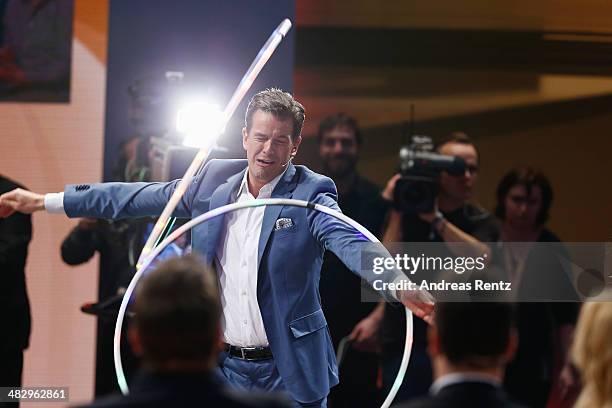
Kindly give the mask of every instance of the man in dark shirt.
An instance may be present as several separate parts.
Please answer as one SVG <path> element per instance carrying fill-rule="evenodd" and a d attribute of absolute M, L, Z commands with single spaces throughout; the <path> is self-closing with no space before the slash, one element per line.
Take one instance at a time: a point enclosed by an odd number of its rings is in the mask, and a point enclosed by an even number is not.
<path fill-rule="evenodd" d="M 349 271 L 335 255 L 328 251 L 325 255 L 321 276 L 320 289 L 322 304 L 328 323 L 334 347 L 337 349 L 342 338 L 347 337 L 351 342 L 345 358 L 340 361 L 340 384 L 332 388 L 328 401 L 330 407 L 378 406 L 376 383 L 378 359 L 375 353 L 378 347 L 376 332 L 369 329 L 379 325 L 381 314 L 371 314 L 377 303 L 362 302 L 361 297 L 362 285 L 360 279 Z M 321 122 L 318 133 L 319 155 L 323 165 L 322 173 L 332 178 L 338 188 L 338 204 L 343 213 L 360 223 L 375 235 L 380 234 L 388 206 L 381 197 L 379 187 L 357 174 L 356 167 L 362 142 L 361 134 L 356 119 L 341 113 L 327 117 Z"/>
<path fill-rule="evenodd" d="M 31 216 L 20 213 L 16 213 L 4 219 L 0 218 L 0 320 L 3 326 L 3 334 L 0 338 L 0 387 L 17 387 L 21 386 L 23 363 L 23 351 L 28 347 L 31 323 L 29 302 L 26 289 L 25 269 L 28 247 L 32 235 Z M 12 181 L 0 175 L 0 194 L 23 187 Z M 12 404 L 7 403 L 7 406 L 18 406 L 18 403 Z"/>
<path fill-rule="evenodd" d="M 389 213 L 389 220 L 384 235 L 384 242 L 461 242 L 471 244 L 478 255 L 485 253 L 490 254 L 490 249 L 481 242 L 491 242 L 497 235 L 497 227 L 493 216 L 467 201 L 472 197 L 477 177 L 479 157 L 476 148 L 470 139 L 463 132 L 455 132 L 437 142 L 436 152 L 440 154 L 460 157 L 465 160 L 467 167 L 463 175 L 456 176 L 442 171 L 439 181 L 440 189 L 437 199 L 438 212 L 427 214 L 410 214 L 391 209 Z M 381 338 L 383 373 L 383 388 L 387 392 L 394 382 L 401 363 L 406 333 L 406 325 L 404 308 L 385 304 L 381 333 Z M 395 401 L 397 402 L 426 394 L 431 384 L 432 378 L 431 362 L 427 354 L 427 323 L 420 319 L 414 319 L 412 351 L 407 373 Z M 396 183 L 400 176 L 396 175 L 391 178 L 383 192 L 383 197 L 391 202 Z M 465 256 L 473 254 L 454 254 Z"/>
<path fill-rule="evenodd" d="M 491 407 L 518 408 L 521 407 L 511 401 L 502 388 L 502 382 L 505 366 L 512 357 L 517 345 L 517 336 L 513 326 L 513 309 L 511 304 L 490 302 L 480 303 L 447 303 L 441 302 L 437 304 L 434 324 L 429 328 L 428 347 L 433 361 L 436 380 L 430 390 L 428 396 L 399 405 L 398 408 L 487 408 Z M 483 326 L 488 329 L 482 331 Z"/>
<path fill-rule="evenodd" d="M 89 312 L 98 315 L 97 326 L 95 377 L 95 396 L 99 397 L 119 390 L 115 375 L 113 359 L 113 340 L 117 311 L 121 295 L 127 287 L 136 269 L 135 264 L 142 248 L 145 228 L 151 221 L 147 219 L 110 221 L 82 218 L 61 244 L 61 256 L 63 261 L 70 265 L 79 265 L 87 262 L 99 253 L 99 263 L 98 296 L 97 303 L 87 305 Z M 122 343 L 122 352 L 126 377 L 130 379 L 136 370 L 138 362 L 124 337 Z"/>
<path fill-rule="evenodd" d="M 79 265 L 89 261 L 97 252 L 100 256 L 99 263 L 98 296 L 97 303 L 87 305 L 89 313 L 97 314 L 97 331 L 95 377 L 95 397 L 119 391 L 115 375 L 113 359 L 113 339 L 117 312 L 121 298 L 136 270 L 136 262 L 144 244 L 147 230 L 153 222 L 152 218 L 127 219 L 115 221 L 82 218 L 63 241 L 61 247 L 61 260 L 70 265 Z M 117 162 L 112 174 L 113 181 L 131 182 L 136 181 L 145 181 L 149 173 L 148 155 L 149 144 L 146 138 L 131 136 L 121 143 L 117 151 Z M 138 363 L 126 339 L 122 337 L 122 351 L 125 375 L 129 381 L 136 371 Z"/>
<path fill-rule="evenodd" d="M 195 406 L 244 408 L 249 407 L 289 407 L 285 401 L 269 394 L 265 396 L 252 392 L 248 395 L 227 389 L 214 372 L 223 343 L 221 337 L 221 307 L 215 274 L 207 269 L 194 257 L 189 256 L 165 261 L 143 278 L 137 289 L 133 308 L 134 318 L 128 334 L 133 349 L 142 356 L 142 371 L 132 383 L 129 395 L 110 396 L 96 401 L 87 407 L 190 407 Z"/>

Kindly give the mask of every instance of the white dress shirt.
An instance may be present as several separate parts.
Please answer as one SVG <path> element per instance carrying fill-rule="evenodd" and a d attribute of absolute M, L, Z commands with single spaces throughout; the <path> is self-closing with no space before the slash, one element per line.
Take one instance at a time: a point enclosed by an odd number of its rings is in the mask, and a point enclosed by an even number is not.
<path fill-rule="evenodd" d="M 217 247 L 215 260 L 220 283 L 220 291 L 223 315 L 223 326 L 224 342 L 236 346 L 268 346 L 268 342 L 257 298 L 258 256 L 258 248 L 265 208 L 264 206 L 247 208 L 226 214 L 220 240 Z M 248 168 L 237 193 L 237 203 L 255 200 L 248 187 Z M 258 199 L 270 198 L 273 191 L 284 172 L 260 189 Z"/>

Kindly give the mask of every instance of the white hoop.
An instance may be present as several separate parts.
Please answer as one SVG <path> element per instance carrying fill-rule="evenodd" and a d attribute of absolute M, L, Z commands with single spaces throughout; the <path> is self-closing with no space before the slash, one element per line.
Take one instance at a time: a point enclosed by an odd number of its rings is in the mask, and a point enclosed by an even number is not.
<path fill-rule="evenodd" d="M 123 322 L 129 301 L 137 283 L 146 269 L 161 251 L 179 236 L 195 226 L 212 218 L 234 211 L 246 208 L 273 205 L 294 206 L 312 209 L 334 217 L 356 229 L 372 242 L 376 243 L 380 242 L 371 232 L 351 218 L 337 211 L 325 206 L 301 200 L 271 198 L 273 199 L 258 199 L 247 202 L 229 204 L 207 212 L 189 221 L 176 230 L 151 251 L 133 277 L 123 297 L 117 317 L 114 336 L 114 361 L 117 380 L 123 394 L 127 395 L 129 390 L 122 366 L 120 342 Z M 403 381 L 407 368 L 412 346 L 413 319 L 411 311 L 406 307 L 406 337 L 404 352 L 399 371 L 392 387 L 381 407 L 385 408 L 389 407 Z"/>

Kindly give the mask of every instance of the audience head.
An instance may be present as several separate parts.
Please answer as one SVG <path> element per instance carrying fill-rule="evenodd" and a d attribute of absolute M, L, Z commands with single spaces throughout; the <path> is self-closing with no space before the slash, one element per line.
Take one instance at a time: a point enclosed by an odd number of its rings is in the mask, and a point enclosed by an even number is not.
<path fill-rule="evenodd" d="M 479 155 L 475 145 L 472 141 L 465 133 L 457 131 L 437 141 L 436 146 L 436 152 L 444 155 L 461 157 L 467 163 L 467 168 L 463 175 L 452 175 L 446 172 L 442 172 L 440 176 L 440 192 L 447 197 L 456 202 L 462 203 L 472 198 L 477 177 L 479 162 Z"/>
<path fill-rule="evenodd" d="M 362 144 L 362 136 L 357 120 L 343 113 L 339 113 L 327 117 L 320 123 L 318 133 L 319 155 L 322 161 L 325 173 L 332 178 L 342 178 L 354 172 L 358 159 L 359 150 Z"/>
<path fill-rule="evenodd" d="M 143 357 L 143 365 L 155 371 L 184 371 L 213 369 L 221 345 L 220 328 L 221 311 L 217 283 L 214 274 L 194 257 L 190 256 L 175 258 L 161 263 L 150 273 L 143 278 L 137 289 L 133 310 L 135 315 L 130 331 L 130 340 L 135 351 Z"/>
<path fill-rule="evenodd" d="M 572 348 L 572 358 L 581 375 L 583 386 L 582 391 L 575 406 L 580 408 L 587 407 L 612 407 L 612 302 L 588 302 L 583 305 L 577 325 Z"/>
<path fill-rule="evenodd" d="M 429 330 L 429 352 L 437 368 L 442 363 L 446 371 L 482 371 L 501 370 L 512 358 L 517 345 L 517 341 L 514 327 L 514 313 L 512 304 L 505 302 L 473 302 L 457 303 L 441 302 L 436 305 L 436 313 L 433 326 Z"/>
<path fill-rule="evenodd" d="M 522 229 L 539 227 L 545 224 L 549 216 L 549 212 L 553 199 L 553 191 L 550 183 L 545 175 L 539 171 L 529 167 L 522 167 L 508 171 L 501 180 L 497 188 L 497 204 L 495 212 L 498 218 L 513 227 Z"/>

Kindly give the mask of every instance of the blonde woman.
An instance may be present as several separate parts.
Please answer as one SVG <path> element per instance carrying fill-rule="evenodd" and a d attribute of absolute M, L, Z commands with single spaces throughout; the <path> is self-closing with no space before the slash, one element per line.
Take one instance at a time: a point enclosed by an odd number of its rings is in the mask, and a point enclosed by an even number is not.
<path fill-rule="evenodd" d="M 612 408 L 612 341 L 612 302 L 603 302 L 601 303 L 586 303 L 581 311 L 575 335 L 575 339 L 572 349 L 572 356 L 576 366 L 581 373 L 583 389 L 574 408 L 589 408 L 593 407 Z"/>

